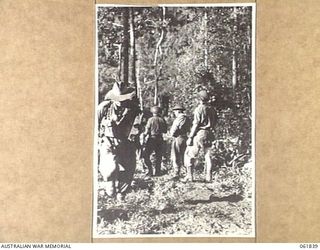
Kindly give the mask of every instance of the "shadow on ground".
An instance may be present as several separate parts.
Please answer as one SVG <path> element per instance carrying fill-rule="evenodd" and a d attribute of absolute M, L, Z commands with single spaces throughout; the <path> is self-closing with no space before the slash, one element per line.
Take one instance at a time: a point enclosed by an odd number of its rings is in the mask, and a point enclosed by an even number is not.
<path fill-rule="evenodd" d="M 118 219 L 126 221 L 129 220 L 128 211 L 123 209 L 115 208 L 111 208 L 113 209 L 104 209 L 98 212 L 98 224 L 100 219 L 101 222 L 101 219 L 110 223 L 111 223 Z"/>
<path fill-rule="evenodd" d="M 151 209 L 151 210 L 147 212 L 151 217 L 163 214 L 174 214 L 182 210 L 173 206 L 168 206 L 162 209 Z"/>
<path fill-rule="evenodd" d="M 225 202 L 223 201 L 232 202 L 238 202 L 244 199 L 243 198 L 241 195 L 239 195 L 233 194 L 228 196 L 222 197 L 217 197 L 211 194 L 208 200 L 194 200 L 188 199 L 190 200 L 185 200 L 185 203 L 188 204 L 192 205 L 201 204 L 208 204 L 214 202 Z"/>
<path fill-rule="evenodd" d="M 135 191 L 142 190 L 147 190 L 152 193 L 154 185 L 154 181 L 153 180 L 149 178 L 145 179 L 141 178 L 135 178 L 131 188 Z"/>

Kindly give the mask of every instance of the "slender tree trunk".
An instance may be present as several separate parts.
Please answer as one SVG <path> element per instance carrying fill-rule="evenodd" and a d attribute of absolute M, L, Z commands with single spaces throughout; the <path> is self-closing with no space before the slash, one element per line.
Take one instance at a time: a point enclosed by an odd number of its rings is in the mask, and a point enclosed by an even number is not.
<path fill-rule="evenodd" d="M 129 34 L 129 8 L 123 8 L 123 20 L 124 34 L 123 32 L 124 37 L 123 44 L 123 81 L 125 86 L 128 86 L 129 78 L 129 43 L 130 39 Z"/>
<path fill-rule="evenodd" d="M 247 61 L 246 74 L 247 78 L 246 79 L 247 81 L 251 81 L 252 78 L 251 77 L 247 77 L 249 76 L 249 72 L 251 72 L 252 65 L 251 58 L 252 51 L 251 40 L 251 28 L 249 24 L 248 26 L 248 31 L 247 35 L 248 43 L 246 47 L 246 57 L 247 55 L 246 59 Z"/>
<path fill-rule="evenodd" d="M 158 91 L 159 93 L 158 86 L 158 80 L 160 73 L 159 69 L 158 68 L 158 57 L 160 57 L 162 55 L 161 44 L 163 40 L 165 31 L 165 19 L 166 11 L 165 7 L 162 7 L 162 25 L 160 37 L 156 46 L 156 50 L 154 58 L 155 76 L 155 84 L 154 101 L 154 105 L 158 105 Z"/>
<path fill-rule="evenodd" d="M 115 44 L 115 45 L 118 49 L 118 59 L 119 57 L 118 62 L 118 78 L 119 82 L 121 80 L 122 68 L 122 55 L 121 50 L 122 52 L 122 48 L 121 44 Z"/>
<path fill-rule="evenodd" d="M 143 104 L 142 93 L 140 79 L 140 62 L 138 54 L 136 58 L 137 59 L 136 62 L 136 75 L 137 91 L 137 96 L 139 100 L 140 108 L 142 111 L 143 109 Z"/>
<path fill-rule="evenodd" d="M 233 8 L 234 15 L 234 19 L 233 34 L 233 43 L 232 60 L 232 86 L 234 90 L 236 88 L 237 80 L 237 65 L 236 50 L 237 48 L 236 43 L 237 21 L 237 16 L 236 7 Z"/>
<path fill-rule="evenodd" d="M 135 30 L 134 23 L 134 12 L 133 8 L 130 8 L 130 49 L 131 67 L 130 78 L 135 87 L 136 93 L 137 95 L 137 90 L 136 73 L 136 48 L 135 37 L 135 33 L 134 28 Z"/>
<path fill-rule="evenodd" d="M 131 78 L 133 83 L 134 83 L 136 94 L 139 100 L 140 109 L 143 110 L 143 103 L 141 86 L 140 79 L 140 61 L 139 54 L 138 54 L 141 48 L 138 43 L 137 45 L 136 42 L 135 36 L 134 15 L 134 10 L 135 9 L 131 8 L 131 19 L 130 28 L 131 34 L 130 32 L 131 49 L 132 67 L 131 74 L 132 78 Z"/>
<path fill-rule="evenodd" d="M 248 43 L 246 47 L 246 82 L 248 85 L 252 85 L 247 83 L 252 82 L 252 74 L 251 76 L 252 70 L 252 60 L 251 62 L 252 56 L 250 55 L 254 52 L 252 52 L 251 38 L 251 28 L 249 24 L 248 27 L 248 31 L 247 35 Z M 252 105 L 254 104 L 251 102 L 251 98 L 249 90 L 247 93 L 249 105 L 249 116 L 251 120 Z"/>
<path fill-rule="evenodd" d="M 237 80 L 237 76 L 236 63 L 236 53 L 235 48 L 232 52 L 232 83 L 233 89 L 235 89 Z"/>
<path fill-rule="evenodd" d="M 154 100 L 154 105 L 158 105 L 158 82 L 156 79 L 155 85 Z"/>
<path fill-rule="evenodd" d="M 207 25 L 208 19 L 208 15 L 207 11 L 208 13 L 207 7 L 205 7 L 204 20 L 204 32 L 205 36 L 204 43 L 204 64 L 206 69 L 208 69 L 208 29 Z"/>

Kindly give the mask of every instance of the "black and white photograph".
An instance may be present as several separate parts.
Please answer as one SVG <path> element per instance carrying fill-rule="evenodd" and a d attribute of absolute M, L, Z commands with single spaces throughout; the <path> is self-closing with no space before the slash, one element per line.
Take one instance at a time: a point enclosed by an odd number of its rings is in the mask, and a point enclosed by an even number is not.
<path fill-rule="evenodd" d="M 229 4 L 164 5 L 152 6 L 96 4 L 95 106 L 93 181 L 94 185 L 93 206 L 93 238 L 140 237 L 255 237 L 255 4 Z"/>

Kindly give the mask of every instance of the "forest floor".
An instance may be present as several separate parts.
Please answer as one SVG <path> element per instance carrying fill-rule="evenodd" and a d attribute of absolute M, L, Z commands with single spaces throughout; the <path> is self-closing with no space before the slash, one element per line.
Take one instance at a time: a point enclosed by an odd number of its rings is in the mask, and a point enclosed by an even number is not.
<path fill-rule="evenodd" d="M 250 162 L 245 164 L 239 169 L 235 169 L 231 167 L 220 167 L 213 172 L 213 179 L 212 183 L 204 183 L 203 166 L 197 166 L 195 173 L 195 181 L 184 183 L 180 180 L 174 179 L 171 173 L 171 169 L 165 169 L 163 175 L 156 177 L 146 177 L 141 167 L 138 166 L 134 178 L 132 191 L 127 194 L 124 201 L 118 201 L 114 199 L 101 197 L 98 198 L 98 225 L 97 230 L 99 235 L 137 235 L 142 234 L 167 235 L 182 235 L 228 236 L 248 236 L 252 235 L 253 226 L 252 209 L 254 209 L 252 186 L 252 170 L 253 164 Z"/>

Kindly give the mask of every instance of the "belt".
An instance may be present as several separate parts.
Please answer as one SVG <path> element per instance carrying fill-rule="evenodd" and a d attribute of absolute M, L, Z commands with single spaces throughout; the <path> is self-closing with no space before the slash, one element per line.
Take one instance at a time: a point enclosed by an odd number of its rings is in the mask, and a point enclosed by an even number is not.
<path fill-rule="evenodd" d="M 162 135 L 150 135 L 150 138 L 158 139 L 162 139 Z"/>
<path fill-rule="evenodd" d="M 202 130 L 209 131 L 212 129 L 208 128 L 200 128 L 197 130 Z"/>
<path fill-rule="evenodd" d="M 182 138 L 180 137 L 185 138 L 187 137 L 187 134 L 181 134 L 175 137 L 176 138 L 180 138 L 178 137 Z"/>

